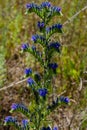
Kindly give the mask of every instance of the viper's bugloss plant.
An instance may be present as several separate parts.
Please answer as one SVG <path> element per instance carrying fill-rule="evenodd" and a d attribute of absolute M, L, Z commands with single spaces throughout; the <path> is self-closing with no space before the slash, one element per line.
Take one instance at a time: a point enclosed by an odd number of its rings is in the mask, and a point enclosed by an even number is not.
<path fill-rule="evenodd" d="M 49 102 L 49 97 L 52 93 L 52 82 L 53 76 L 57 74 L 57 70 L 59 66 L 59 64 L 55 61 L 56 62 L 52 62 L 52 59 L 53 53 L 58 52 L 56 53 L 61 53 L 61 44 L 58 42 L 53 41 L 52 43 L 51 38 L 54 33 L 62 33 L 62 24 L 58 23 L 55 24 L 51 26 L 49 26 L 49 21 L 56 15 L 60 16 L 62 15 L 61 10 L 61 8 L 59 7 L 52 6 L 50 2 L 42 2 L 41 5 L 38 5 L 34 3 L 27 4 L 26 7 L 26 14 L 33 13 L 33 12 L 37 14 L 41 19 L 42 20 L 37 22 L 37 26 L 40 32 L 40 34 L 33 34 L 32 38 L 30 39 L 33 41 L 33 45 L 26 43 L 22 44 L 22 52 L 28 52 L 32 54 L 37 60 L 40 63 L 43 70 L 42 74 L 36 71 L 37 72 L 32 72 L 34 71 L 30 68 L 26 68 L 24 71 L 25 77 L 28 77 L 27 82 L 29 90 L 30 89 L 34 96 L 31 101 L 31 105 L 29 109 L 24 105 L 19 103 L 14 103 L 12 104 L 10 112 L 12 113 L 15 112 L 20 112 L 25 115 L 27 119 L 23 119 L 21 125 L 17 122 L 17 119 L 11 116 L 6 117 L 4 121 L 5 121 L 5 125 L 14 125 L 17 130 L 58 130 L 58 127 L 56 126 L 53 127 L 52 124 L 52 120 L 51 123 L 48 121 L 46 119 L 50 113 L 56 109 L 59 106 L 63 104 L 67 105 L 70 101 L 68 97 L 60 96 L 58 97 L 50 103 Z M 40 44 L 41 47 L 42 45 L 43 50 L 38 51 L 36 45 L 36 44 Z"/>

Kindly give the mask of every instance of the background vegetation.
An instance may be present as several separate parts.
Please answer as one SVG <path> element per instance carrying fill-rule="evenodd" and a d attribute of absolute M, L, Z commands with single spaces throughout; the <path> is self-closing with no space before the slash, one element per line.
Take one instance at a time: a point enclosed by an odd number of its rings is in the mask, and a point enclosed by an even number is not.
<path fill-rule="evenodd" d="M 56 110 L 52 117 L 59 126 L 60 130 L 66 130 L 70 129 L 75 130 L 81 129 L 82 130 L 86 130 L 87 128 L 87 81 L 86 83 L 87 77 L 87 23 L 87 8 L 86 10 L 81 12 L 74 20 L 67 24 L 65 24 L 63 28 L 64 32 L 62 36 L 54 35 L 54 39 L 52 40 L 56 39 L 61 42 L 62 45 L 62 49 L 61 47 L 62 52 L 59 59 L 57 55 L 56 54 L 54 59 L 53 60 L 57 59 L 59 63 L 58 74 L 57 79 L 54 79 L 54 88 L 53 92 L 56 97 L 55 92 L 56 90 L 58 95 L 62 92 L 64 92 L 64 95 L 69 96 L 71 100 L 71 105 L 66 108 L 61 108 L 58 110 Z M 24 71 L 25 67 L 30 66 L 35 70 L 37 70 L 42 71 L 39 65 L 31 55 L 27 54 L 25 55 L 29 55 L 29 58 L 26 58 L 23 53 L 22 55 L 20 52 L 21 44 L 27 42 L 31 44 L 31 40 L 30 39 L 33 33 L 34 34 L 37 30 L 36 22 L 40 19 L 34 15 L 25 15 L 25 7 L 26 3 L 32 2 L 32 0 L 9 0 L 4 0 L 0 0 L 0 88 L 2 88 L 9 85 L 13 82 L 17 82 L 23 78 Z M 9 114 L 10 105 L 14 102 L 25 102 L 25 104 L 28 104 L 28 101 L 30 94 L 29 90 L 27 90 L 25 81 L 21 84 L 15 85 L 11 88 L 10 88 L 0 91 L 0 122 L 1 126 L 0 130 L 8 130 L 12 128 L 8 127 L 3 127 L 2 124 L 4 117 Z M 84 7 L 87 6 L 87 0 L 71 0 L 73 1 L 67 0 L 48 0 L 53 3 L 52 4 L 56 6 L 60 6 L 62 9 L 63 17 L 60 19 L 56 16 L 50 24 L 58 22 L 64 24 L 66 20 L 68 20 L 75 14 Z M 39 4 L 44 0 L 35 0 L 33 1 Z"/>

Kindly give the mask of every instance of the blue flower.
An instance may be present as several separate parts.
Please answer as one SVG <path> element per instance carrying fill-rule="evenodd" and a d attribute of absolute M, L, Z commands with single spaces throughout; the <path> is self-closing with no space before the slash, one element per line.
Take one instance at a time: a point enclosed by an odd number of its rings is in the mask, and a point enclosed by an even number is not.
<path fill-rule="evenodd" d="M 26 43 L 24 43 L 24 45 L 23 43 L 21 47 L 23 51 L 26 51 L 29 47 L 30 46 Z"/>
<path fill-rule="evenodd" d="M 48 66 L 49 68 L 55 70 L 58 66 L 58 64 L 56 63 L 49 63 Z"/>
<path fill-rule="evenodd" d="M 43 22 L 38 21 L 38 22 L 37 26 L 41 29 L 43 29 L 45 27 L 45 23 Z"/>
<path fill-rule="evenodd" d="M 61 29 L 62 28 L 62 24 L 54 24 L 52 27 L 52 28 Z"/>
<path fill-rule="evenodd" d="M 37 34 L 36 34 L 32 36 L 32 40 L 36 43 L 38 40 L 41 41 L 45 41 L 45 38 L 44 37 Z"/>
<path fill-rule="evenodd" d="M 27 83 L 31 86 L 35 84 L 34 80 L 32 78 L 28 78 Z"/>
<path fill-rule="evenodd" d="M 41 7 L 42 8 L 50 8 L 51 7 L 51 3 L 49 2 L 42 2 Z"/>
<path fill-rule="evenodd" d="M 11 116 L 7 116 L 4 121 L 5 121 L 5 124 L 16 123 L 17 121 L 17 119 Z"/>
<path fill-rule="evenodd" d="M 54 125 L 53 130 L 58 130 L 58 128 L 59 127 L 55 126 Z"/>
<path fill-rule="evenodd" d="M 26 68 L 24 72 L 26 75 L 26 76 L 30 76 L 28 75 L 32 74 L 32 69 L 30 68 Z"/>
<path fill-rule="evenodd" d="M 51 8 L 52 12 L 59 13 L 61 10 L 61 8 L 59 7 L 54 6 Z"/>
<path fill-rule="evenodd" d="M 48 46 L 48 49 L 54 49 L 58 51 L 59 51 L 59 47 L 61 46 L 60 43 L 56 42 L 52 42 L 54 43 L 50 43 Z"/>
<path fill-rule="evenodd" d="M 61 100 L 59 101 L 66 103 L 67 105 L 70 101 L 68 97 L 61 96 L 59 99 Z"/>
<path fill-rule="evenodd" d="M 38 91 L 40 96 L 45 97 L 47 93 L 47 89 L 45 88 L 40 88 Z"/>
<path fill-rule="evenodd" d="M 33 7 L 33 3 L 29 3 L 31 4 L 26 4 L 26 8 L 28 9 L 32 9 Z"/>
<path fill-rule="evenodd" d="M 32 38 L 32 40 L 35 42 L 38 40 L 36 39 L 40 37 L 36 34 L 37 35 L 33 35 Z"/>
<path fill-rule="evenodd" d="M 29 125 L 29 123 L 27 119 L 23 119 L 22 122 L 24 128 L 28 127 Z"/>
<path fill-rule="evenodd" d="M 26 8 L 30 11 L 32 11 L 34 9 L 40 9 L 38 5 L 34 3 L 29 3 L 31 4 L 26 4 Z"/>

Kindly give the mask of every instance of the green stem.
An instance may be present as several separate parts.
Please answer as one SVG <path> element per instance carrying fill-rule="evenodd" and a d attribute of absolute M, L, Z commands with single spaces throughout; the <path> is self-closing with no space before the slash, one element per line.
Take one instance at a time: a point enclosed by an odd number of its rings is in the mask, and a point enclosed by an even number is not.
<path fill-rule="evenodd" d="M 39 114 L 38 123 L 37 129 L 39 130 L 41 118 L 40 119 L 41 114 Z"/>
<path fill-rule="evenodd" d="M 45 46 L 44 51 L 45 58 L 44 61 L 44 87 L 48 87 L 46 85 L 47 78 L 46 74 L 47 76 L 47 63 L 48 59 L 47 54 L 47 46 Z M 44 31 L 45 29 L 43 36 L 44 34 L 44 36 L 46 40 L 44 44 L 46 45 L 48 41 L 47 42 L 46 33 L 46 18 L 44 13 L 44 21 L 43 19 L 45 26 Z"/>
<path fill-rule="evenodd" d="M 41 116 L 41 112 L 42 112 L 44 108 L 43 109 L 43 105 L 45 102 L 44 100 L 43 103 L 41 102 L 42 103 L 37 105 L 37 111 L 38 109 L 37 113 L 37 117 L 36 126 L 36 130 L 40 130 L 40 126 L 42 118 Z M 43 85 L 44 83 L 44 88 L 46 88 L 46 82 L 47 78 L 46 80 L 47 75 L 46 77 L 47 71 L 47 54 L 46 56 L 47 52 L 47 48 L 45 46 L 44 51 L 44 58 L 45 56 L 44 63 L 44 75 L 43 80 L 44 78 Z M 44 14 L 44 20 L 43 20 L 45 25 L 44 30 L 45 30 L 43 34 L 46 40 L 46 22 L 45 23 L 46 19 Z M 44 44 L 46 44 L 45 42 Z M 47 42 L 48 41 L 46 41 L 46 42 Z"/>
<path fill-rule="evenodd" d="M 43 35 L 45 38 L 46 40 L 44 44 L 46 45 L 44 49 L 44 74 L 43 74 L 43 86 L 44 86 L 44 88 L 47 88 L 48 87 L 48 83 L 47 82 L 48 81 L 48 76 L 47 76 L 48 74 L 47 74 L 48 73 L 48 62 L 49 62 L 49 57 L 48 57 L 47 52 L 49 51 L 47 50 L 47 45 L 46 44 L 48 44 L 48 40 L 46 35 L 46 18 L 44 13 L 44 18 L 43 20 L 45 25 L 45 27 L 44 27 L 44 32 Z M 37 109 L 38 111 L 37 111 L 37 120 L 35 124 L 36 125 L 36 130 L 40 130 L 41 120 L 42 120 L 42 118 L 41 115 L 44 110 L 44 107 L 46 107 L 46 100 L 42 99 L 43 101 L 40 104 L 37 104 Z M 45 106 L 43 107 L 43 105 Z M 43 118 L 45 118 L 44 116 Z M 45 115 L 44 115 L 45 116 Z"/>

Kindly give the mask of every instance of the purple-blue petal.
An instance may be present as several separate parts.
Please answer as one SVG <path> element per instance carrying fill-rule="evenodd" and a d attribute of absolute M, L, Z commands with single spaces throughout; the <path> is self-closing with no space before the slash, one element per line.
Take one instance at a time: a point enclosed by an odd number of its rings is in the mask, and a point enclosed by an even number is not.
<path fill-rule="evenodd" d="M 49 63 L 48 66 L 49 68 L 55 70 L 58 66 L 58 64 L 56 63 Z"/>
<path fill-rule="evenodd" d="M 12 123 L 13 121 L 13 123 L 17 122 L 16 118 L 15 118 L 11 116 L 7 116 L 4 121 L 6 122 L 4 123 Z"/>
<path fill-rule="evenodd" d="M 24 43 L 23 45 L 22 43 L 21 49 L 24 50 L 24 51 L 28 49 L 29 47 L 28 43 Z"/>
<path fill-rule="evenodd" d="M 68 97 L 61 96 L 60 99 L 60 101 L 66 103 L 67 105 L 70 101 Z"/>
<path fill-rule="evenodd" d="M 29 123 L 27 119 L 23 119 L 22 122 L 22 123 L 25 128 L 28 124 Z"/>
<path fill-rule="evenodd" d="M 26 68 L 24 72 L 26 75 L 30 75 L 32 73 L 32 69 L 30 68 Z"/>
<path fill-rule="evenodd" d="M 28 78 L 27 83 L 31 86 L 35 84 L 34 80 L 32 78 Z"/>
<path fill-rule="evenodd" d="M 45 88 L 40 88 L 38 91 L 40 96 L 45 97 L 47 93 L 47 89 Z"/>
<path fill-rule="evenodd" d="M 50 8 L 51 7 L 51 3 L 49 2 L 42 2 L 41 7 L 42 8 Z"/>
<path fill-rule="evenodd" d="M 53 130 L 58 130 L 58 128 L 59 127 L 55 126 L 54 125 Z"/>

